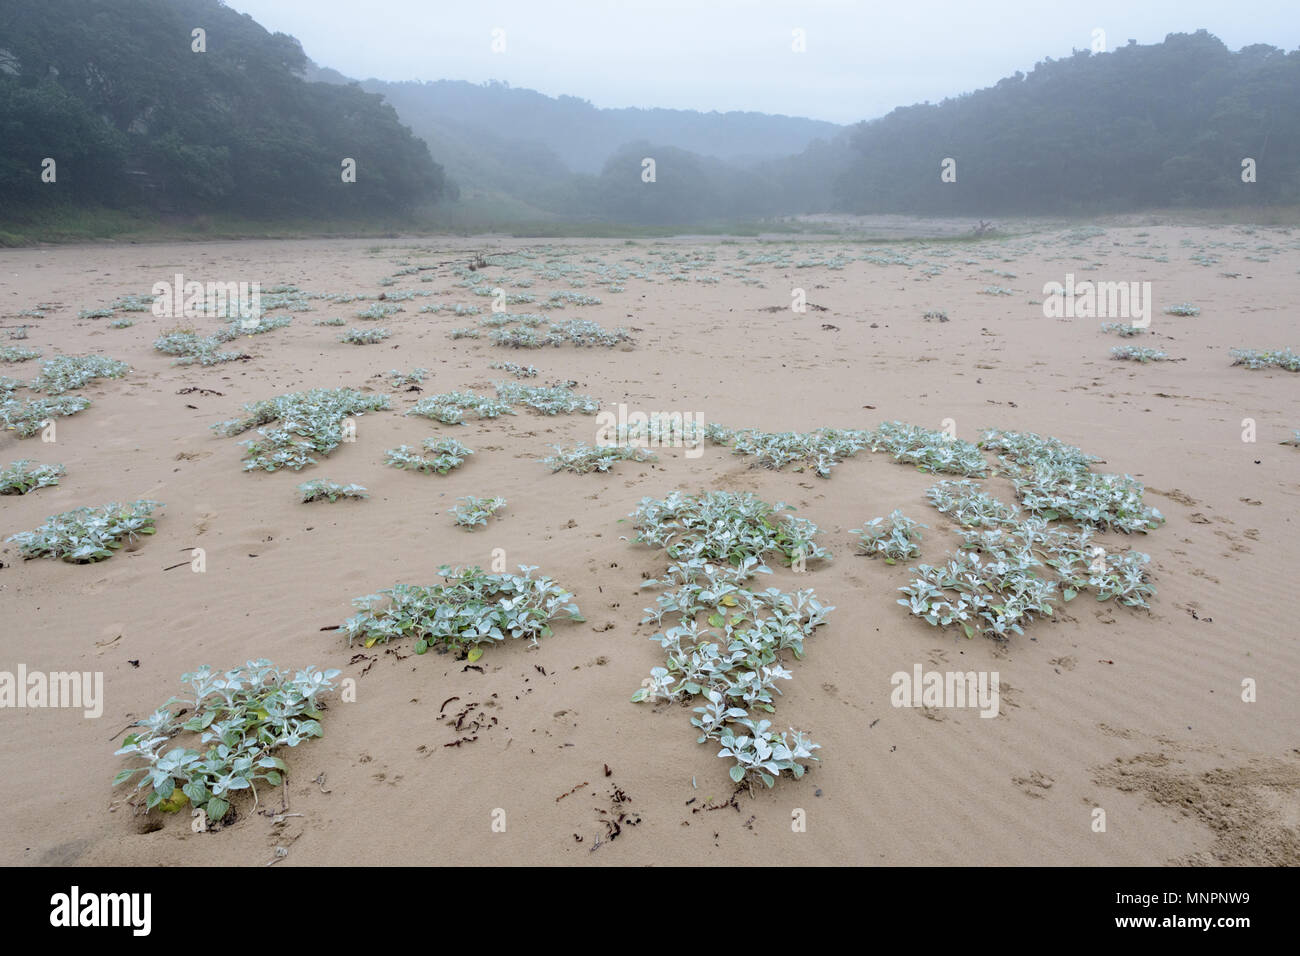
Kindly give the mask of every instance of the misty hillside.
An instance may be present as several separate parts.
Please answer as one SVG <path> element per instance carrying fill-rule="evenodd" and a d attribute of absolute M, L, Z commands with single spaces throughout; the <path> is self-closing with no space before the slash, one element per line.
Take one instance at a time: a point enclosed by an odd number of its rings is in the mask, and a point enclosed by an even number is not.
<path fill-rule="evenodd" d="M 1300 54 L 1257 44 L 1234 53 L 1209 33 L 1171 34 L 1161 43 L 1041 62 L 988 88 L 931 104 L 898 107 L 886 116 L 849 127 L 787 116 L 657 109 L 599 109 L 573 96 L 552 97 L 500 83 L 350 81 L 332 69 L 315 66 L 292 36 L 272 33 L 214 0 L 7 0 L 0 12 L 0 215 L 11 221 L 49 209 L 127 209 L 151 215 L 217 213 L 265 219 L 300 217 L 365 220 L 397 213 L 430 227 L 488 228 L 498 224 L 557 221 L 688 227 L 821 212 L 978 216 L 1300 202 Z M 345 156 L 357 160 L 357 182 L 343 183 L 339 167 Z M 206 24 L 206 50 L 191 49 L 191 24 Z M 41 181 L 45 159 L 57 160 L 57 183 Z M 1257 183 L 1242 183 L 1242 160 L 1256 163 Z M 955 182 L 941 182 L 941 163 L 955 160 Z M 655 182 L 642 181 L 642 160 L 655 159 Z"/>
<path fill-rule="evenodd" d="M 437 200 L 444 188 L 442 171 L 382 98 L 354 87 L 303 82 L 307 59 L 295 38 L 270 32 L 215 0 L 5 0 L 0 15 L 0 207 L 13 211 L 65 206 L 144 207 L 163 212 L 195 213 L 214 210 L 251 216 L 365 216 Z M 359 172 L 355 183 L 342 182 L 342 159 L 355 159 Z M 206 49 L 197 51 L 190 31 L 203 23 Z M 53 182 L 41 181 L 42 165 L 47 158 L 55 161 Z"/>
<path fill-rule="evenodd" d="M 1200 30 L 1194 34 L 1171 34 L 1159 45 L 1132 44 L 1101 55 L 1079 52 L 1067 59 L 1041 62 L 1027 75 L 1018 72 L 995 86 L 935 104 L 900 107 L 881 119 L 856 125 L 851 132 L 853 158 L 836 183 L 836 208 L 859 213 L 967 214 L 1055 213 L 1174 205 L 1207 206 L 1236 203 L 1294 203 L 1300 200 L 1300 55 L 1261 44 L 1233 53 L 1216 37 Z M 940 163 L 949 156 L 957 161 L 956 183 L 940 182 Z M 1243 158 L 1256 160 L 1257 182 L 1247 185 L 1241 179 Z"/>

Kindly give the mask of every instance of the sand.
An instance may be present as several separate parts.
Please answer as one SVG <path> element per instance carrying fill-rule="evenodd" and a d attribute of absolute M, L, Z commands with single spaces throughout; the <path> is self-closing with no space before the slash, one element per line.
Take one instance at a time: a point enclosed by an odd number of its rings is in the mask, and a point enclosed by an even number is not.
<path fill-rule="evenodd" d="M 0 669 L 103 671 L 106 703 L 99 720 L 57 708 L 0 710 L 0 861 L 9 864 L 147 865 L 478 864 L 1231 864 L 1300 862 L 1298 707 L 1300 636 L 1288 614 L 1300 552 L 1293 526 L 1300 494 L 1300 449 L 1278 444 L 1300 426 L 1300 375 L 1231 367 L 1230 347 L 1294 348 L 1300 233 L 1162 223 L 921 246 L 829 242 L 385 239 L 102 245 L 0 251 L 0 313 L 46 353 L 100 353 L 131 363 L 129 375 L 86 387 L 90 410 L 59 421 L 55 445 L 0 433 L 0 465 L 24 457 L 68 467 L 60 485 L 0 500 L 0 536 L 26 530 L 73 507 L 149 497 L 165 502 L 155 535 L 97 565 L 23 559 L 11 543 L 0 554 Z M 702 413 L 707 421 L 775 430 L 953 422 L 963 439 L 992 426 L 1058 436 L 1142 481 L 1168 523 L 1147 536 L 1105 538 L 1150 553 L 1157 593 L 1149 613 L 1081 597 L 1004 645 L 927 626 L 894 602 L 908 569 L 854 555 L 854 527 L 899 507 L 928 526 L 922 560 L 939 563 L 957 536 L 923 496 L 935 478 L 866 451 L 825 478 L 763 469 L 721 448 L 660 450 L 658 464 L 619 463 L 610 474 L 552 474 L 539 461 L 555 444 L 594 440 L 591 416 L 507 416 L 454 429 L 401 414 L 420 394 L 394 391 L 394 411 L 361 416 L 356 440 L 301 473 L 241 473 L 241 446 L 210 431 L 247 402 L 302 388 L 351 386 L 386 392 L 387 369 L 429 368 L 424 393 L 491 386 L 494 360 L 528 363 L 613 407 Z M 675 490 L 739 489 L 795 505 L 835 557 L 801 575 L 780 567 L 762 586 L 809 587 L 835 608 L 783 685 L 776 725 L 805 728 L 824 747 L 810 776 L 733 800 L 725 762 L 696 742 L 687 709 L 628 702 L 662 652 L 640 620 L 653 597 L 638 585 L 667 564 L 662 553 L 625 541 L 636 502 Z M 324 737 L 287 752 L 288 791 L 237 804 L 236 821 L 217 832 L 193 833 L 188 815 L 139 814 L 111 783 L 124 727 L 180 691 L 179 675 L 203 663 L 226 668 L 259 656 L 286 666 L 337 667 L 356 682 L 356 702 L 328 698 Z M 535 649 L 521 642 L 489 648 L 475 671 L 448 655 L 415 656 L 407 643 L 350 648 L 339 630 L 354 598 L 397 583 L 435 584 L 440 564 L 490 564 L 496 548 L 571 588 L 588 621 L 562 624 Z M 572 264 L 698 255 L 686 281 L 627 279 L 621 294 L 587 281 L 602 303 L 554 313 L 636 328 L 635 348 L 509 350 L 447 333 L 476 319 L 416 312 L 421 303 L 490 304 L 457 287 L 449 265 L 379 285 L 400 267 L 456 260 L 489 249 L 527 249 Z M 184 369 L 150 347 L 177 320 L 136 313 L 131 329 L 76 316 L 179 273 L 187 278 L 292 283 L 312 292 L 434 291 L 380 324 L 353 318 L 361 304 L 318 304 L 285 328 L 239 342 L 252 361 Z M 1150 338 L 1125 341 L 1099 332 L 1099 320 L 1044 318 L 1043 283 L 1078 278 L 1152 282 L 1157 305 Z M 1001 713 L 891 707 L 890 674 L 922 668 L 999 671 Z M 458 436 L 478 453 L 446 478 L 385 468 L 383 450 L 432 436 Z M 466 494 L 506 496 L 501 518 L 471 533 L 453 526 L 446 510 Z M 370 501 L 299 504 L 296 485 L 318 477 L 366 485 Z M 395 331 L 382 344 L 354 348 L 311 321 L 330 315 Z M 1118 342 L 1159 346 L 1179 361 L 1141 365 L 1109 359 Z M 459 746 L 447 719 L 476 702 L 478 740 Z M 741 258 L 792 249 L 788 262 L 729 275 Z M 789 311 L 793 286 L 827 311 Z M 206 572 L 180 567 L 195 546 L 206 550 Z M 1201 307 L 1195 318 L 1159 314 L 1182 300 Z M 602 822 L 612 812 L 629 823 L 613 841 Z M 1009 481 L 992 477 L 987 490 L 1012 501 Z M 1258 441 L 1242 442 L 1242 419 L 1256 419 Z M 536 278 L 539 298 L 570 282 Z M 45 319 L 14 318 L 39 303 L 50 304 Z M 1244 678 L 1258 682 L 1258 701 L 1242 702 Z M 0 373 L 30 379 L 31 361 Z M 949 323 L 922 321 L 930 309 L 946 310 Z M 904 254 L 912 265 L 861 259 Z"/>

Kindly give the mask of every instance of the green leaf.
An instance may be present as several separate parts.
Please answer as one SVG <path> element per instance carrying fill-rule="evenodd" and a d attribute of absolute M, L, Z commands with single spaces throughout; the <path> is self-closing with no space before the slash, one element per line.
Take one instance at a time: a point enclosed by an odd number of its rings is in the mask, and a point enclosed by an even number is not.
<path fill-rule="evenodd" d="M 745 768 L 741 764 L 736 764 L 731 767 L 729 771 L 729 775 L 734 782 L 739 783 L 741 782 L 745 774 Z"/>
<path fill-rule="evenodd" d="M 121 771 L 115 775 L 112 786 L 116 787 L 129 779 L 142 768 L 135 768 Z"/>
<path fill-rule="evenodd" d="M 1077 596 L 1077 590 L 1070 588 L 1063 589 L 1063 599 L 1068 602 Z"/>
<path fill-rule="evenodd" d="M 217 797 L 212 797 L 207 802 L 205 808 L 206 813 L 209 820 L 215 822 L 220 821 L 227 813 L 229 809 L 229 802 Z"/>
<path fill-rule="evenodd" d="M 467 656 L 467 660 L 472 663 L 481 658 L 483 654 L 483 650 L 481 646 L 474 646 L 469 652 Z"/>
<path fill-rule="evenodd" d="M 414 646 L 415 653 L 419 655 L 426 653 L 429 648 L 429 642 L 423 639 L 416 642 Z"/>
<path fill-rule="evenodd" d="M 714 613 L 709 616 L 707 620 L 708 624 L 713 627 L 723 627 L 725 623 L 724 617 L 718 613 Z"/>

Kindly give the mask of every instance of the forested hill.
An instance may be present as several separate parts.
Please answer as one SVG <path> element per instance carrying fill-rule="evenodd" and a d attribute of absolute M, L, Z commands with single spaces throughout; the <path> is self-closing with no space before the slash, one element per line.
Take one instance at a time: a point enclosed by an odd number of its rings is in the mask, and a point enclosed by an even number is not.
<path fill-rule="evenodd" d="M 798 154 L 815 139 L 832 137 L 842 129 L 837 124 L 805 118 L 750 112 L 705 112 L 677 109 L 597 108 L 587 101 L 573 96 L 553 97 L 499 82 L 480 84 L 457 81 L 391 83 L 369 79 L 361 82 L 364 90 L 382 94 L 414 130 L 442 121 L 454 127 L 476 129 L 483 134 L 538 144 L 553 153 L 570 171 L 596 174 L 618 149 L 633 141 L 645 141 L 727 161 L 749 162 Z"/>
<path fill-rule="evenodd" d="M 1232 52 L 1212 34 L 1170 34 L 1162 44 L 1125 46 L 1102 55 L 1079 52 L 1065 59 L 1040 63 L 1027 75 L 1018 72 L 992 87 L 941 102 L 900 108 L 880 119 L 857 125 L 851 132 L 852 159 L 836 182 L 836 207 L 844 211 L 982 215 L 1027 212 L 1079 212 L 1153 206 L 1288 203 L 1300 202 L 1300 54 L 1260 44 Z M 1242 183 L 1243 159 L 1255 160 L 1256 183 Z M 955 160 L 955 182 L 941 182 L 941 162 Z"/>
<path fill-rule="evenodd" d="M 293 37 L 269 33 L 253 20 L 212 0 L 5 0 L 0 9 L 0 217 L 13 208 L 31 210 L 58 204 L 149 207 L 164 211 L 197 212 L 212 210 L 248 216 L 372 215 L 438 199 L 445 189 L 442 170 L 387 103 L 357 87 L 305 82 L 306 56 Z M 343 182 L 343 160 L 356 160 L 356 182 Z M 42 163 L 54 159 L 54 183 L 41 181 Z M 192 29 L 202 27 L 206 50 L 198 51 Z"/>

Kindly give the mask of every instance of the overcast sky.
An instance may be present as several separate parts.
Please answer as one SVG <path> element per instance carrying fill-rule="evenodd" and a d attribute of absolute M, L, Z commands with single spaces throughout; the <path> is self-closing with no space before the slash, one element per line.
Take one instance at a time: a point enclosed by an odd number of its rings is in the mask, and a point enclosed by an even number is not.
<path fill-rule="evenodd" d="M 897 105 L 933 101 L 989 85 L 1048 56 L 1059 58 L 1092 46 L 1094 28 L 1104 29 L 1108 47 L 1161 41 L 1167 33 L 1208 29 L 1233 49 L 1262 41 L 1291 51 L 1300 46 L 1300 0 L 949 0 L 800 0 L 272 0 L 227 0 L 227 5 L 252 16 L 268 29 L 296 35 L 313 61 L 359 79 L 504 81 L 551 95 L 572 94 L 601 107 L 664 107 L 706 110 L 748 110 L 806 116 L 844 123 L 882 115 Z M 806 53 L 793 53 L 794 30 L 804 30 Z M 493 30 L 504 31 L 505 51 L 493 52 Z"/>

